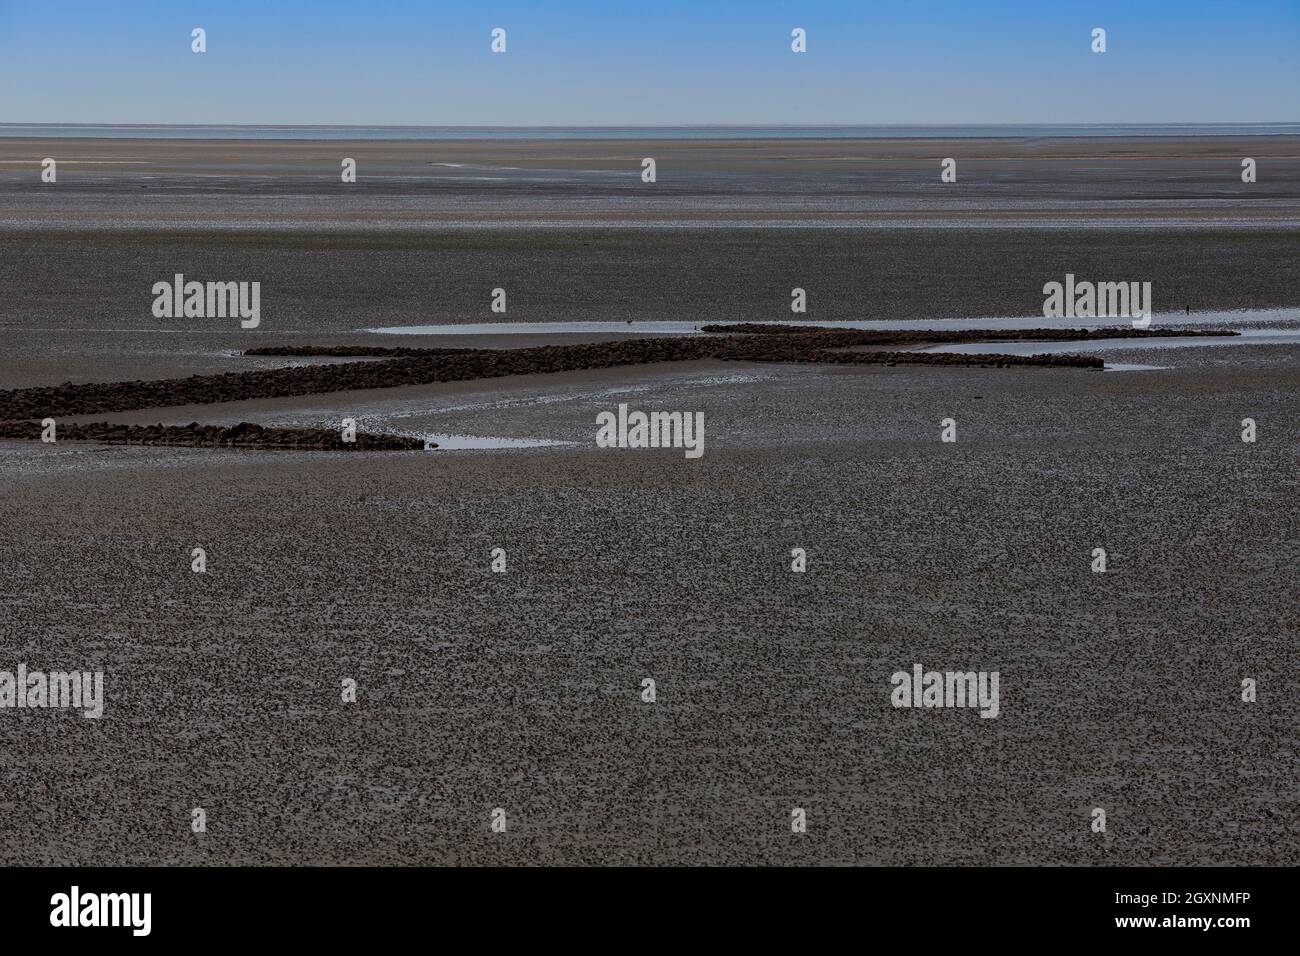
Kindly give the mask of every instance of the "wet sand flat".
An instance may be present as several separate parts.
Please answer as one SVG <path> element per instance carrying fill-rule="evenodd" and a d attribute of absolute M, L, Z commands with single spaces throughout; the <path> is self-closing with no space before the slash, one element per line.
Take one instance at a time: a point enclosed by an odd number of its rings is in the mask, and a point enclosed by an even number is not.
<path fill-rule="evenodd" d="M 698 360 L 67 417 L 66 422 L 337 429 L 346 416 L 368 433 L 465 437 L 435 451 L 276 451 L 0 441 L 0 668 L 105 669 L 105 717 L 30 710 L 0 713 L 0 860 L 6 863 L 499 864 L 1294 864 L 1300 859 L 1297 568 L 1300 557 L 1300 348 L 1282 341 L 1161 349 L 1120 341 L 1086 354 L 1167 368 L 1113 374 L 1071 368 L 930 368 Z M 1294 137 L 1086 140 L 350 143 L 0 139 L 0 389 L 157 379 L 360 360 L 238 354 L 263 346 L 516 347 L 611 340 L 603 334 L 393 336 L 369 328 L 474 323 L 791 321 L 790 288 L 808 290 L 807 322 L 1042 316 L 1043 284 L 1065 276 L 1151 282 L 1159 321 L 1214 309 L 1278 309 L 1262 325 L 1295 331 L 1300 270 L 1300 150 Z M 1001 673 L 1000 715 L 892 707 L 890 676 L 913 667 Z M 151 286 L 179 272 L 192 279 L 262 282 L 262 323 L 153 317 Z M 706 452 L 596 448 L 595 416 L 618 406 L 703 413 Z M 35 185 L 42 155 L 66 156 L 57 186 Z M 638 174 L 642 155 L 659 157 L 659 190 L 648 196 Z M 355 188 L 338 183 L 339 156 L 355 155 L 362 175 Z M 959 184 L 939 184 L 939 158 L 958 156 Z M 1240 183 L 1240 155 L 1259 160 L 1260 182 Z M 791 837 L 791 808 L 807 809 L 808 834 Z M 1107 834 L 1089 832 L 1092 808 L 1107 809 Z M 494 287 L 509 290 L 508 314 L 490 311 Z M 508 833 L 489 831 L 494 807 L 508 811 Z M 793 547 L 807 549 L 807 572 L 789 571 Z M 190 832 L 193 808 L 207 810 L 207 834 Z M 357 680 L 357 703 L 341 702 L 342 679 Z M 206 549 L 207 572 L 191 572 L 192 548 Z M 1090 570 L 1095 547 L 1108 550 L 1107 572 Z M 1257 442 L 1241 441 L 1242 419 L 1257 421 Z M 1245 677 L 1258 681 L 1258 701 L 1241 701 Z M 496 547 L 507 551 L 506 573 L 489 570 Z M 959 440 L 939 441 L 950 416 Z"/>
<path fill-rule="evenodd" d="M 1300 144 L 1294 136 L 817 140 L 705 140 L 350 142 L 0 138 L 0 228 L 14 231 L 35 220 L 47 229 L 288 230 L 393 232 L 441 226 L 566 225 L 889 225 L 893 227 L 990 224 L 1053 229 L 1095 226 L 1296 226 L 1300 220 Z M 47 156 L 61 162 L 57 185 L 39 184 L 40 161 Z M 1257 182 L 1241 182 L 1241 161 L 1248 156 L 1258 163 Z M 957 160 L 957 182 L 940 182 L 941 159 Z M 341 182 L 343 158 L 357 161 L 357 182 Z M 656 182 L 642 182 L 642 161 L 649 156 L 656 162 Z"/>
<path fill-rule="evenodd" d="M 834 369 L 737 366 L 581 373 L 566 380 L 462 384 L 447 423 L 471 433 L 537 434 L 588 442 L 574 449 L 357 455 L 0 445 L 4 474 L 4 653 L 32 664 L 104 665 L 109 696 L 104 720 L 34 712 L 3 721 L 9 862 L 494 863 L 1294 863 L 1296 856 L 1296 634 L 1297 368 L 1294 351 L 1238 349 L 1227 366 L 1205 349 L 1194 371 L 1113 376 L 1063 370 Z M 616 401 L 704 410 L 710 433 L 704 457 L 591 447 L 594 413 Z M 889 674 L 913 664 L 1001 671 L 1001 713 L 898 711 L 889 706 Z M 938 419 L 951 411 L 961 423 L 959 444 L 938 442 Z M 511 816 L 505 840 L 487 831 L 487 811 L 501 805 Z M 789 807 L 808 809 L 809 839 L 790 839 Z M 193 805 L 209 811 L 209 832 L 197 841 L 186 825 Z M 1256 411 L 1261 442 L 1241 443 L 1237 421 Z M 1088 833 L 1090 807 L 1108 807 L 1109 836 Z M 1092 574 L 1088 555 L 1098 543 L 1110 549 L 1110 571 Z M 359 704 L 339 703 L 342 676 L 359 680 Z M 788 572 L 790 547 L 808 549 L 808 572 Z M 210 571 L 191 574 L 189 548 L 206 547 Z M 1259 703 L 1240 703 L 1241 677 L 1259 680 Z M 508 552 L 507 574 L 489 572 L 489 550 Z M 642 678 L 657 680 L 657 703 L 639 700 Z"/>
<path fill-rule="evenodd" d="M 958 140 L 303 142 L 203 140 L 0 139 L 0 326 L 11 361 L 0 365 L 0 388 L 226 371 L 232 352 L 257 345 L 365 342 L 365 327 L 486 321 L 744 321 L 789 319 L 791 288 L 807 289 L 809 321 L 1041 314 L 1044 284 L 1066 275 L 1152 283 L 1155 310 L 1292 307 L 1300 272 L 1300 147 L 1295 136 Z M 179 273 L 193 280 L 261 282 L 261 326 L 245 332 L 233 321 L 154 318 L 151 288 Z M 39 183 L 39 159 L 65 156 L 57 184 Z M 958 183 L 939 182 L 938 158 L 959 158 Z M 1261 163 L 1258 183 L 1240 182 L 1240 153 Z M 339 182 L 339 156 L 358 158 L 358 183 Z M 659 182 L 640 182 L 640 157 L 659 157 Z M 509 315 L 490 311 L 494 288 L 509 292 Z"/>
<path fill-rule="evenodd" d="M 383 326 L 495 322 L 790 321 L 791 288 L 807 290 L 809 311 L 799 319 L 815 322 L 1042 315 L 1044 283 L 1076 276 L 1151 282 L 1155 311 L 1292 307 L 1300 278 L 1300 230 L 1256 233 L 1224 230 L 1073 232 L 962 230 L 808 229 L 558 230 L 492 230 L 481 235 L 437 228 L 417 236 L 231 234 L 214 236 L 68 234 L 0 235 L 0 279 L 7 291 L 0 317 L 8 361 L 0 363 L 0 387 L 164 377 L 233 370 L 232 353 L 263 345 L 394 344 L 391 338 L 360 331 Z M 261 324 L 246 331 L 233 319 L 158 319 L 152 313 L 154 282 L 171 282 L 177 272 L 197 281 L 261 281 Z M 507 289 L 508 313 L 491 312 L 492 289 Z M 489 341 L 457 340 L 455 346 L 491 345 Z"/>

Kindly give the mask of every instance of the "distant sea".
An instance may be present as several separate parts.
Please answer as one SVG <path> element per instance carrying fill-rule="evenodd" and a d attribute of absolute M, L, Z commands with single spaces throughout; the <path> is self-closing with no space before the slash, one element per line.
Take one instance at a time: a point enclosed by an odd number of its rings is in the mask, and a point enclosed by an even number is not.
<path fill-rule="evenodd" d="M 1300 123 L 1268 123 L 1262 124 L 987 125 L 697 126 L 557 127 L 377 126 L 133 125 L 81 124 L 0 124 L 0 138 L 34 137 L 99 138 L 306 140 L 428 140 L 435 141 L 489 139 L 571 140 L 654 139 L 808 139 L 1136 137 L 1300 135 Z"/>

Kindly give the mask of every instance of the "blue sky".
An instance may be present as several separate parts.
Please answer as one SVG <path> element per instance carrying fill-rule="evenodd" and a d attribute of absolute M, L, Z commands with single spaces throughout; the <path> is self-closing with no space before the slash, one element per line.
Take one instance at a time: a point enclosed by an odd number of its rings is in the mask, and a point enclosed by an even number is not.
<path fill-rule="evenodd" d="M 781 2 L 710 0 L 457 2 L 376 0 L 221 0 L 217 2 L 107 0 L 0 0 L 0 122 L 496 125 L 1247 122 L 1300 121 L 1300 0 L 1206 0 L 1095 2 L 1064 0 L 854 0 L 850 2 Z M 507 29 L 508 53 L 494 56 L 488 49 L 493 26 Z M 190 30 L 199 25 L 207 30 L 208 53 L 190 52 Z M 1099 25 L 1107 30 L 1107 53 L 1090 52 L 1090 31 Z M 807 29 L 808 53 L 790 52 L 790 30 Z"/>

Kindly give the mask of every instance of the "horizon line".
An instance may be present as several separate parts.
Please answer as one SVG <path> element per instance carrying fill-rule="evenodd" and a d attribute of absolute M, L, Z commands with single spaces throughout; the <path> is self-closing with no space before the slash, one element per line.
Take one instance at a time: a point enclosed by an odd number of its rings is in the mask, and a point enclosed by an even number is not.
<path fill-rule="evenodd" d="M 1258 121 L 1168 121 L 1084 122 L 1058 121 L 980 121 L 912 123 L 896 122 L 772 123 L 685 123 L 553 124 L 382 124 L 360 123 L 177 123 L 148 122 L 116 123 L 66 121 L 52 122 L 0 121 L 0 126 L 49 127 L 201 129 L 208 128 L 257 129 L 354 129 L 358 128 L 408 130 L 465 129 L 500 130 L 537 129 L 542 130 L 565 129 L 815 129 L 879 128 L 990 127 L 1075 127 L 1088 128 L 1211 126 L 1285 126 L 1300 125 L 1298 119 Z"/>

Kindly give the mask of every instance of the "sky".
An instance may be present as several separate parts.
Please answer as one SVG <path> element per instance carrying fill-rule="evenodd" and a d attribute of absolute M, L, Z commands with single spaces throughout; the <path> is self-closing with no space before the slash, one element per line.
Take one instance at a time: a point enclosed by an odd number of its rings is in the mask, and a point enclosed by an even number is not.
<path fill-rule="evenodd" d="M 1300 0 L 853 0 L 849 2 L 526 0 L 468 2 L 343 0 L 0 0 L 0 123 L 368 125 L 558 125 L 1080 123 L 1247 123 L 1300 121 Z M 807 30 L 807 53 L 791 52 L 791 29 Z M 206 30 L 207 53 L 191 52 L 191 30 Z M 506 30 L 506 53 L 491 53 L 491 30 Z M 1106 29 L 1107 52 L 1091 52 L 1093 28 Z"/>

